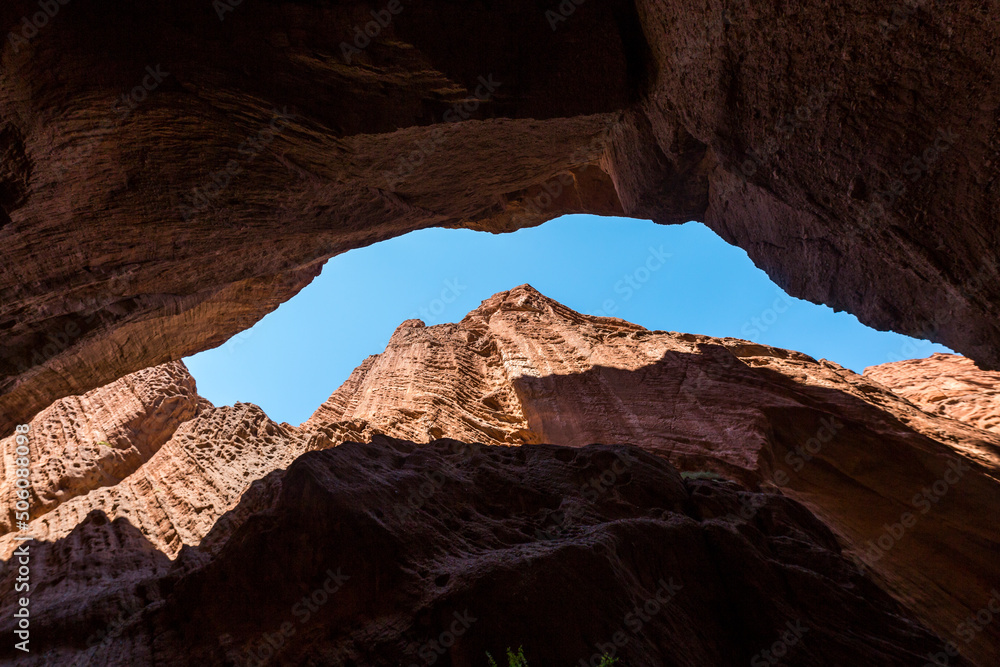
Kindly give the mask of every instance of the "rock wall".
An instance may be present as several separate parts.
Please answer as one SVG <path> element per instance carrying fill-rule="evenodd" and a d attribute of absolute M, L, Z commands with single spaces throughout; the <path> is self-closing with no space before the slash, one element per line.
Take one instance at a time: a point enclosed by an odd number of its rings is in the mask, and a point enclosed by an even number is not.
<path fill-rule="evenodd" d="M 195 382 L 182 362 L 171 363 L 137 372 L 83 395 L 60 399 L 32 419 L 28 435 L 30 467 L 29 514 L 31 519 L 51 511 L 66 501 L 103 487 L 114 487 L 157 453 L 180 425 L 211 405 L 197 394 Z M 0 440 L 0 535 L 15 529 L 15 435 Z"/>
<path fill-rule="evenodd" d="M 135 371 L 218 345 L 294 295 L 336 254 L 430 225 L 506 232 L 570 212 L 631 215 L 665 224 L 699 219 L 742 248 L 789 293 L 854 313 L 866 324 L 939 341 L 988 367 L 1000 367 L 997 154 L 998 68 L 994 3 L 960 2 L 905 11 L 877 2 L 812 2 L 789 7 L 760 0 L 695 4 L 649 0 L 590 3 L 569 9 L 518 0 L 500 6 L 404 3 L 372 41 L 345 50 L 383 5 L 296 1 L 229 4 L 184 0 L 167 4 L 92 2 L 62 6 L 41 28 L 30 27 L 36 0 L 13 0 L 0 6 L 0 24 L 12 30 L 0 53 L 0 284 L 0 435 L 62 396 L 81 394 Z"/>
<path fill-rule="evenodd" d="M 117 484 L 99 488 L 61 503 L 57 507 L 37 512 L 40 516 L 30 523 L 29 531 L 36 539 L 53 541 L 68 535 L 92 512 L 100 511 L 108 521 L 124 518 L 157 550 L 173 558 L 183 546 L 199 544 L 222 515 L 234 507 L 252 482 L 275 470 L 284 468 L 310 448 L 328 447 L 334 444 L 324 438 L 310 438 L 293 427 L 276 424 L 257 406 L 238 403 L 234 406 L 203 409 L 198 416 L 183 423 L 166 443 L 154 455 Z M 13 531 L 0 537 L 0 553 L 6 558 L 19 543 Z M 365 434 L 356 432 L 350 434 L 357 440 Z M 346 432 L 337 444 L 348 439 Z"/>
<path fill-rule="evenodd" d="M 1000 545 L 1000 534 L 990 516 L 1000 500 L 1000 438 L 995 433 L 928 413 L 880 385 L 828 361 L 739 340 L 649 330 L 618 319 L 582 315 L 524 286 L 492 296 L 458 323 L 426 327 L 416 319 L 401 324 L 383 354 L 368 358 L 302 428 L 323 432 L 323 424 L 345 419 L 365 422 L 377 431 L 424 442 L 443 436 L 493 444 L 549 443 L 577 447 L 592 443 L 631 443 L 662 456 L 684 471 L 710 471 L 755 487 L 778 489 L 806 505 L 836 531 L 855 557 L 942 635 L 954 635 L 959 625 L 981 608 L 1000 572 L 989 551 Z M 979 656 L 996 656 L 996 628 L 965 648 Z M 915 522 L 898 531 L 904 516 Z"/>
<path fill-rule="evenodd" d="M 336 502 L 330 518 L 348 532 L 336 540 L 370 532 L 359 511 L 394 535 L 386 545 L 361 536 L 358 554 L 406 553 L 389 521 L 426 521 L 433 531 L 443 525 L 462 536 L 458 548 L 504 556 L 482 540 L 480 519 L 460 513 L 461 520 L 442 518 L 438 495 L 456 468 L 454 484 L 478 485 L 477 467 L 443 452 L 439 438 L 455 436 L 487 446 L 488 460 L 542 456 L 569 464 L 589 444 L 631 445 L 677 467 L 689 480 L 729 478 L 705 492 L 729 498 L 712 516 L 739 532 L 768 520 L 767 498 L 793 499 L 832 531 L 837 549 L 921 623 L 977 665 L 994 665 L 999 630 L 989 624 L 967 641 L 964 623 L 986 605 L 1000 577 L 995 554 L 1000 536 L 991 515 L 1000 502 L 1000 435 L 926 410 L 879 384 L 830 362 L 745 341 L 649 330 L 618 319 L 585 316 L 523 286 L 493 296 L 458 323 L 427 327 L 415 319 L 400 325 L 382 354 L 367 358 L 302 427 L 273 423 L 257 406 L 206 407 L 180 426 L 161 449 L 120 483 L 74 498 L 33 520 L 29 531 L 49 545 L 64 544 L 80 531 L 142 536 L 140 542 L 174 560 L 169 578 L 141 589 L 150 592 L 204 566 L 191 590 L 215 590 L 227 565 L 210 565 L 217 558 L 250 559 L 243 540 L 276 540 L 308 517 L 293 517 L 330 501 L 330 492 L 373 504 L 365 511 Z M 309 459 L 305 454 L 351 441 L 368 442 L 376 434 L 405 437 L 411 443 L 355 448 L 341 466 L 371 455 L 376 463 L 339 469 L 336 479 L 286 484 L 293 462 Z M 220 606 L 199 646 L 208 660 L 248 649 L 252 633 Z M 533 522 L 550 540 L 576 528 L 589 515 L 586 503 L 564 507 L 555 501 Z M 629 486 L 631 475 L 609 463 L 602 476 L 579 473 L 577 493 L 589 501 Z M 370 665 L 374 655 L 395 655 L 380 638 L 372 645 L 354 637 L 321 654 Z M 525 497 L 496 496 L 489 515 L 504 524 L 523 520 Z M 393 638 L 411 623 L 406 606 L 401 617 L 357 632 Z M 288 660 L 305 659 L 319 644 L 298 641 Z M 292 488 L 304 495 L 276 516 L 275 506 Z M 183 594 L 170 604 L 183 611 L 203 593 Z M 47 569 L 42 589 L 59 585 L 62 569 Z M 110 608 L 142 595 L 123 592 L 100 604 Z M 412 474 L 393 451 L 400 447 L 421 471 Z M 7 557 L 16 544 L 11 535 L 0 537 L 0 553 Z M 259 571 L 268 586 L 294 585 Z M 270 551 L 253 555 L 272 565 L 280 557 Z M 305 568 L 294 586 L 310 587 Z M 229 636 L 236 643 L 228 647 L 212 633 Z M 165 630 L 181 626 L 157 616 Z M 237 533 L 237 551 L 223 555 Z M 562 450 L 540 447 L 539 442 L 571 448 Z"/>
<path fill-rule="evenodd" d="M 539 444 L 510 448 L 440 440 L 422 445 L 378 436 L 369 444 L 350 444 L 305 455 L 257 485 L 247 502 L 255 506 L 212 556 L 197 548 L 185 550 L 168 570 L 130 525 L 95 512 L 66 538 L 36 547 L 35 561 L 67 576 L 53 585 L 37 611 L 37 635 L 47 637 L 46 646 L 16 664 L 321 664 L 376 667 L 418 663 L 478 667 L 510 646 L 521 646 L 533 664 L 566 665 L 612 653 L 631 665 L 719 666 L 762 660 L 781 641 L 790 663 L 807 667 L 871 662 L 902 667 L 917 664 L 941 642 L 843 557 L 834 535 L 802 506 L 781 496 L 741 492 L 736 485 L 712 481 L 685 481 L 668 463 L 636 448 L 594 445 L 575 450 Z M 85 609 L 78 606 L 81 567 L 87 561 L 115 573 L 101 580 L 104 594 Z M 621 478 L 592 498 L 581 493 L 581 485 L 619 469 Z M 761 513 L 749 524 L 732 519 L 747 498 L 760 499 Z M 432 479 L 436 490 L 416 509 L 404 502 Z M 84 639 L 85 633 L 112 617 L 115 624 Z M 0 626 L 8 631 L 10 602 L 4 602 Z M 12 584 L 12 567 L 0 572 L 0 585 Z M 7 644 L 0 648 L 4 660 L 16 657 Z M 133 578 L 145 558 L 146 579 Z"/>
<path fill-rule="evenodd" d="M 863 374 L 891 389 L 895 393 L 908 399 L 926 411 L 962 421 L 982 429 L 1000 433 L 1000 373 L 984 371 L 977 368 L 971 360 L 955 355 L 937 353 L 928 358 L 900 361 L 867 368 Z"/>

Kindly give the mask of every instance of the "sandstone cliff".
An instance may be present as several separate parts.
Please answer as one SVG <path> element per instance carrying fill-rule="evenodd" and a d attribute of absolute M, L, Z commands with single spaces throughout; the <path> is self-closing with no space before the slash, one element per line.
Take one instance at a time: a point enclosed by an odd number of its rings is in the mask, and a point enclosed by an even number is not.
<path fill-rule="evenodd" d="M 29 442 L 31 464 L 29 514 L 33 518 L 50 511 L 68 500 L 102 487 L 113 487 L 128 476 L 157 452 L 171 437 L 180 424 L 190 419 L 209 403 L 197 395 L 194 381 L 181 361 L 137 372 L 81 396 L 62 398 L 30 420 Z M 11 436 L 0 441 L 0 536 L 14 528 L 15 437 Z"/>
<path fill-rule="evenodd" d="M 943 635 L 948 635 L 983 606 L 1000 575 L 1000 563 L 993 556 L 1000 543 L 992 508 L 1000 506 L 1000 436 L 930 413 L 837 364 L 740 340 L 653 331 L 620 320 L 581 315 L 524 285 L 492 297 L 458 323 L 426 327 L 415 319 L 399 326 L 383 354 L 367 359 L 302 428 L 318 430 L 341 419 L 362 420 L 378 431 L 423 442 L 442 436 L 495 444 L 549 443 L 576 447 L 595 442 L 634 444 L 669 459 L 682 470 L 713 471 L 750 485 L 781 491 L 805 504 L 837 532 L 852 554 Z M 1000 629 L 991 628 L 969 649 L 978 655 L 997 657 Z M 915 524 L 899 528 L 904 516 Z"/>
<path fill-rule="evenodd" d="M 780 651 L 794 665 L 867 664 L 910 667 L 938 648 L 941 642 L 840 555 L 835 535 L 797 503 L 775 495 L 748 493 L 721 481 L 685 481 L 666 461 L 634 448 L 601 445 L 572 449 L 541 445 L 507 448 L 440 440 L 419 445 L 378 436 L 371 442 L 309 453 L 257 484 L 245 501 L 254 506 L 212 556 L 197 548 L 185 550 L 171 566 L 123 519 L 110 523 L 97 511 L 65 538 L 36 546 L 36 564 L 60 575 L 38 606 L 38 636 L 47 637 L 45 646 L 18 664 L 196 665 L 313 664 L 384 667 L 412 664 L 482 667 L 487 651 L 500 655 L 506 646 L 523 646 L 533 665 L 575 665 L 611 652 L 630 665 L 725 666 L 763 660 Z M 733 519 L 743 503 L 759 499 L 760 510 L 751 523 Z M 603 490 L 591 496 L 582 491 L 590 481 L 604 480 Z M 0 586 L 12 584 L 11 569 L 0 573 Z M 7 631 L 9 601 L 4 603 L 1 627 Z M 86 575 L 88 565 L 103 574 L 99 582 Z M 12 648 L 4 645 L 0 657 L 12 658 Z"/>
<path fill-rule="evenodd" d="M 891 389 L 895 393 L 908 399 L 928 412 L 950 417 L 993 432 L 1000 433 L 1000 373 L 980 370 L 971 360 L 955 355 L 937 353 L 928 358 L 902 361 L 866 368 L 864 375 Z"/>
<path fill-rule="evenodd" d="M 172 557 L 186 544 L 198 544 L 222 515 L 234 506 L 251 482 L 274 470 L 285 467 L 306 450 L 307 442 L 297 432 L 274 423 L 255 405 L 237 404 L 232 407 L 210 408 L 183 424 L 155 455 L 116 485 L 99 488 L 65 502 L 31 522 L 30 533 L 39 540 L 52 540 L 66 536 L 91 512 L 99 509 L 110 521 L 122 517 L 141 532 L 154 548 Z M 0 551 L 6 558 L 17 544 L 13 533 L 0 538 Z"/>
<path fill-rule="evenodd" d="M 592 3 L 403 3 L 370 41 L 362 28 L 386 11 L 383 3 L 278 2 L 58 3 L 56 16 L 39 15 L 38 0 L 9 0 L 0 5 L 0 27 L 9 32 L 0 52 L 0 412 L 0 437 L 63 395 L 78 395 L 141 369 L 215 346 L 260 319 L 307 284 L 331 255 L 432 225 L 508 232 L 569 212 L 624 214 L 667 224 L 697 219 L 747 251 L 755 263 L 796 296 L 848 310 L 870 325 L 937 340 L 989 367 L 1000 367 L 999 190 L 997 186 L 1000 91 L 995 2 L 912 3 L 903 8 L 872 0 L 805 3 L 620 1 Z"/>
<path fill-rule="evenodd" d="M 398 655 L 448 614 L 452 579 L 461 602 L 520 588 L 512 582 L 535 571 L 510 548 L 516 543 L 546 563 L 554 543 L 556 570 L 597 557 L 591 567 L 615 573 L 568 599 L 585 608 L 583 599 L 640 600 L 650 591 L 619 582 L 649 576 L 647 548 L 628 547 L 629 565 L 605 554 L 587 556 L 610 517 L 629 523 L 647 515 L 662 483 L 683 497 L 722 496 L 710 513 L 703 497 L 667 521 L 665 540 L 690 518 L 704 530 L 744 536 L 754 547 L 731 545 L 711 562 L 734 571 L 726 586 L 757 586 L 745 562 L 803 563 L 795 551 L 749 554 L 777 531 L 808 531 L 805 549 L 828 564 L 807 567 L 844 587 L 866 587 L 839 565 L 840 553 L 897 601 L 863 593 L 875 608 L 860 612 L 852 593 L 824 603 L 840 610 L 840 622 L 821 615 L 848 662 L 867 652 L 885 664 L 911 664 L 951 640 L 975 665 L 994 665 L 1000 631 L 988 624 L 965 642 L 967 620 L 986 605 L 1000 578 L 1000 533 L 991 517 L 1000 500 L 1000 435 L 926 410 L 880 385 L 830 362 L 745 341 L 649 330 L 617 319 L 585 316 L 523 286 L 493 296 L 457 324 L 402 323 L 382 354 L 368 358 L 301 427 L 274 423 L 254 405 L 203 409 L 176 429 L 170 440 L 122 482 L 69 500 L 31 522 L 47 558 L 43 583 L 53 607 L 42 615 L 50 636 L 73 622 L 92 631 L 127 606 L 135 617 L 119 642 L 87 649 L 101 660 L 177 661 L 188 632 L 199 638 L 190 649 L 209 662 L 246 653 L 294 601 L 260 602 L 257 596 L 271 590 L 311 591 L 335 551 L 359 566 L 364 582 L 324 624 L 335 621 L 344 634 L 323 639 L 319 626 L 291 623 L 297 634 L 278 662 L 314 659 L 373 665 Z M 669 462 L 692 478 L 725 476 L 735 482 L 687 482 L 683 493 L 662 475 L 640 488 L 612 459 L 595 468 L 593 443 L 625 444 Z M 448 655 L 455 665 L 472 664 L 499 641 L 531 643 L 537 655 L 564 657 L 583 648 L 557 628 L 543 626 L 558 639 L 548 650 L 533 632 L 497 618 L 489 631 Z M 635 649 L 636 664 L 725 664 L 750 658 L 748 641 L 710 635 L 719 652 L 681 642 L 684 657 L 664 658 L 656 644 Z M 110 580 L 76 593 L 80 561 L 66 550 L 81 540 L 92 546 L 80 558 L 116 572 Z M 719 611 L 710 605 L 684 611 L 687 621 L 664 617 L 663 642 L 679 643 L 677 629 L 695 627 Z M 551 483 L 574 470 L 576 501 L 549 500 Z M 376 432 L 407 439 L 348 448 L 349 453 L 317 452 L 348 441 L 368 441 Z M 770 585 L 745 599 L 711 598 L 740 609 L 780 594 Z M 845 625 L 855 613 L 872 618 L 873 633 L 848 639 Z M 797 598 L 777 603 L 798 619 L 819 612 Z M 641 529 L 624 527 L 619 545 L 647 543 Z M 52 648 L 55 656 L 81 655 L 79 638 Z M 615 631 L 603 610 L 590 627 L 595 635 Z M 824 641 L 794 664 L 822 664 Z M 773 503 L 790 508 L 796 519 L 773 524 Z M 555 600 L 544 618 L 577 618 Z M 443 436 L 485 444 L 471 449 L 435 441 Z M 373 603 L 369 596 L 403 587 L 392 602 Z M 776 615 L 756 627 L 762 635 L 780 630 Z M 71 611 L 93 597 L 82 622 Z M 516 604 L 533 609 L 539 601 L 527 593 Z M 823 538 L 810 527 L 819 520 L 832 532 Z M 110 550 L 126 544 L 120 569 Z M 738 610 L 731 623 L 740 628 L 751 621 Z M 14 546 L 10 535 L 0 538 L 4 557 Z M 472 463 L 457 452 L 481 452 Z M 698 580 L 718 576 L 692 569 Z M 914 644 L 899 643 L 903 627 Z M 240 563 L 260 563 L 242 574 Z"/>

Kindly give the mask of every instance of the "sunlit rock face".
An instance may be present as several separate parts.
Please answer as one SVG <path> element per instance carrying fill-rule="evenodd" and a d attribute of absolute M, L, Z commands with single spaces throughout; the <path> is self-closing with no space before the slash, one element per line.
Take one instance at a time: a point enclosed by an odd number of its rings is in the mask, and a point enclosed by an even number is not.
<path fill-rule="evenodd" d="M 789 293 L 855 313 L 865 324 L 940 341 L 987 367 L 1000 368 L 1000 278 L 995 260 L 998 238 L 996 32 L 993 8 L 970 0 L 903 12 L 879 2 L 780 4 L 753 1 L 736 7 L 644 0 L 545 6 L 522 0 L 497 5 L 402 3 L 396 15 L 380 4 L 343 5 L 305 0 L 282 2 L 60 3 L 55 16 L 34 27 L 37 0 L 11 0 L 0 7 L 0 25 L 11 30 L 0 51 L 0 408 L 3 436 L 59 397 L 84 393 L 132 372 L 213 347 L 257 321 L 307 284 L 332 255 L 431 225 L 507 232 L 571 212 L 630 215 L 666 224 L 698 219 L 741 247 Z"/>
<path fill-rule="evenodd" d="M 991 516 L 1000 501 L 1000 435 L 925 409 L 869 379 L 824 360 L 744 341 L 645 329 L 622 320 L 582 315 L 524 285 L 493 296 L 459 322 L 428 327 L 414 319 L 401 324 L 382 353 L 367 359 L 301 427 L 275 423 L 250 403 L 216 408 L 197 398 L 186 399 L 196 409 L 147 460 L 135 460 L 119 481 L 48 507 L 30 525 L 50 562 L 39 576 L 50 634 L 72 627 L 93 631 L 128 609 L 130 644 L 91 647 L 102 660 L 170 660 L 189 631 L 199 633 L 195 651 L 209 662 L 246 654 L 268 627 L 262 617 L 289 616 L 296 633 L 284 660 L 354 660 L 356 664 L 388 664 L 453 611 L 448 605 L 495 593 L 542 580 L 561 568 L 578 577 L 584 562 L 609 574 L 546 606 L 529 596 L 521 607 L 545 611 L 525 618 L 561 638 L 549 647 L 531 644 L 538 657 L 566 657 L 582 648 L 547 622 L 573 607 L 590 610 L 594 636 L 608 630 L 625 599 L 641 602 L 651 586 L 646 531 L 694 548 L 719 531 L 737 541 L 725 549 L 736 588 L 754 587 L 753 596 L 719 602 L 738 606 L 767 597 L 795 618 L 821 612 L 770 587 L 762 591 L 745 562 L 810 563 L 806 569 L 857 592 L 876 584 L 896 602 L 864 592 L 867 608 L 850 594 L 825 602 L 841 621 L 820 614 L 831 641 L 881 659 L 880 664 L 914 664 L 916 648 L 953 641 L 972 664 L 994 665 L 999 630 L 988 624 L 967 642 L 966 620 L 988 604 L 1000 573 L 995 555 L 1000 537 Z M 284 598 L 260 606 L 257 595 L 286 588 L 304 596 L 322 584 L 335 561 L 364 563 L 361 588 L 344 587 L 346 612 L 323 612 L 311 622 L 336 623 L 346 634 L 320 641 L 315 626 L 299 623 Z M 453 664 L 473 664 L 499 643 L 533 642 L 537 633 L 494 619 L 448 655 Z M 747 641 L 719 637 L 718 650 L 681 642 L 671 617 L 662 640 L 711 665 L 752 658 Z M 192 380 L 176 363 L 146 372 L 134 394 L 171 396 Z M 855 616 L 873 619 L 856 645 L 840 633 Z M 640 476 L 610 452 L 624 451 L 660 471 Z M 625 655 L 671 665 L 660 644 Z M 82 558 L 103 574 L 89 585 L 77 582 Z M 366 598 L 399 584 L 401 593 L 374 608 Z M 784 632 L 770 615 L 748 635 Z M 6 559 L 18 544 L 12 532 L 0 537 L 0 553 Z M 589 554 L 605 537 L 621 547 L 615 554 Z M 689 623 L 715 613 L 710 606 L 684 612 Z M 796 664 L 825 664 L 814 646 Z M 776 538 L 766 556 L 743 552 Z M 74 639 L 49 656 L 75 655 Z M 91 546 L 77 557 L 65 551 L 81 541 Z M 687 577 L 707 577 L 682 558 Z M 672 532 L 690 523 L 694 542 Z M 775 519 L 775 502 L 795 518 Z M 378 443 L 324 451 L 346 442 L 370 442 Z M 677 488 L 673 467 L 691 478 Z M 609 600 L 596 613 L 584 600 Z M 628 445 L 633 449 L 589 448 L 591 444 Z M 170 635 L 157 649 L 149 633 Z M 630 576 L 641 581 L 642 589 L 619 583 Z M 914 644 L 897 643 L 907 626 Z M 56 439 L 39 439 L 39 456 Z M 286 574 L 282 558 L 300 564 Z M 260 563 L 251 573 L 235 564 Z M 630 526 L 612 529 L 611 516 Z"/>
<path fill-rule="evenodd" d="M 29 424 L 30 485 L 28 502 L 30 518 L 50 512 L 66 501 L 103 487 L 114 487 L 152 457 L 172 436 L 180 424 L 190 419 L 210 404 L 197 394 L 195 382 L 182 362 L 171 363 L 137 372 L 83 395 L 60 399 L 37 415 Z M 14 527 L 16 495 L 15 480 L 16 437 L 11 436 L 0 441 L 0 533 L 10 532 Z"/>
<path fill-rule="evenodd" d="M 186 544 L 198 545 L 220 517 L 234 506 L 251 482 L 276 469 L 285 467 L 306 450 L 308 442 L 293 429 L 273 423 L 256 405 L 238 404 L 232 407 L 206 408 L 197 417 L 182 424 L 156 454 L 117 484 L 102 487 L 64 502 L 31 522 L 29 532 L 38 539 L 54 539 L 66 536 L 91 512 L 99 509 L 110 521 L 123 518 L 140 531 L 156 549 L 172 557 Z M 0 537 L 0 552 L 6 557 L 18 543 L 14 532 Z"/>
<path fill-rule="evenodd" d="M 970 359 L 955 355 L 937 353 L 928 358 L 900 361 L 867 368 L 863 374 L 889 388 L 895 393 L 908 399 L 928 412 L 953 418 L 996 433 L 1000 433 L 1000 373 L 980 370 Z"/>
<path fill-rule="evenodd" d="M 1000 543 L 991 508 L 1000 506 L 1000 438 L 996 433 L 927 412 L 881 386 L 834 363 L 741 340 L 648 330 L 622 320 L 582 315 L 524 286 L 492 296 L 458 323 L 426 327 L 416 319 L 401 324 L 383 353 L 367 359 L 302 427 L 322 433 L 326 424 L 362 421 L 378 431 L 418 441 L 447 437 L 494 444 L 548 443 L 576 447 L 595 442 L 635 444 L 689 471 L 713 471 L 752 486 L 776 489 L 801 501 L 835 530 L 861 564 L 873 569 L 891 591 L 912 606 L 941 634 L 951 633 L 990 598 L 990 582 L 1000 577 L 1000 565 L 991 553 Z M 993 628 L 964 650 L 995 656 Z M 916 520 L 899 530 L 903 515 Z"/>

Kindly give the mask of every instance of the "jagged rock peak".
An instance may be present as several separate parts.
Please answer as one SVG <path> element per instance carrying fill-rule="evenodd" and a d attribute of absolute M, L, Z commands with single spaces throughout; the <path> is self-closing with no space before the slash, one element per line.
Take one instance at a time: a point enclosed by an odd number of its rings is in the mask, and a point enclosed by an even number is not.
<path fill-rule="evenodd" d="M 132 532 L 184 570 L 211 561 L 247 523 L 258 526 L 280 495 L 300 491 L 298 481 L 284 487 L 284 471 L 305 453 L 386 435 L 411 441 L 402 446 L 416 461 L 425 459 L 422 447 L 447 436 L 492 446 L 500 459 L 518 460 L 539 442 L 570 446 L 553 455 L 565 463 L 590 443 L 628 444 L 667 461 L 687 474 L 727 478 L 753 490 L 780 493 L 803 504 L 835 532 L 847 555 L 933 630 L 944 637 L 988 599 L 981 581 L 1000 580 L 1000 565 L 993 556 L 1000 543 L 991 513 L 1000 501 L 1000 435 L 924 409 L 873 380 L 827 361 L 742 340 L 649 330 L 620 320 L 581 315 L 525 285 L 492 296 L 458 323 L 427 326 L 415 319 L 398 328 L 383 353 L 367 357 L 301 428 L 272 422 L 257 406 L 207 407 L 179 426 L 153 456 L 123 480 L 69 500 L 31 521 L 31 533 L 53 545 L 94 536 L 90 554 L 99 564 L 114 561 L 112 545 Z M 906 546 L 879 553 L 869 545 L 885 543 L 885 530 L 912 506 L 914 493 L 959 466 L 961 485 L 905 532 Z M 982 665 L 996 664 L 1000 631 L 993 625 L 962 651 Z M 39 584 L 58 587 L 71 561 L 60 556 Z M 393 495 L 399 460 L 391 459 L 381 492 Z M 118 528 L 114 531 L 84 521 L 95 512 Z M 161 567 L 159 559 L 134 561 L 147 575 Z M 341 483 L 364 486 L 354 470 L 342 470 Z M 11 535 L 0 537 L 0 554 L 9 554 L 14 545 Z M 752 522 L 759 508 L 744 506 Z"/>

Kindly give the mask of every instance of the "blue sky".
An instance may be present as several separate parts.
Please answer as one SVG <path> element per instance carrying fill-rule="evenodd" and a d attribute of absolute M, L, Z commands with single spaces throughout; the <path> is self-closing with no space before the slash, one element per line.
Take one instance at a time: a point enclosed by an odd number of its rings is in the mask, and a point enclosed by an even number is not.
<path fill-rule="evenodd" d="M 854 316 L 789 297 L 756 268 L 742 249 L 729 245 L 700 223 L 666 226 L 639 220 L 579 215 L 562 217 L 538 227 L 500 235 L 464 230 L 424 230 L 333 257 L 311 284 L 256 325 L 221 346 L 185 359 L 202 395 L 218 406 L 247 401 L 261 406 L 274 420 L 300 424 L 317 408 L 367 355 L 381 353 L 398 324 L 409 318 L 423 319 L 428 325 L 457 321 L 491 295 L 524 283 L 582 313 L 616 316 L 652 329 L 737 337 L 826 358 L 859 372 L 867 366 L 905 358 L 925 357 L 948 348 L 893 333 L 879 332 L 860 324 Z"/>

